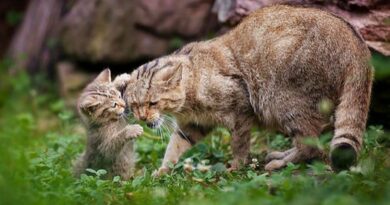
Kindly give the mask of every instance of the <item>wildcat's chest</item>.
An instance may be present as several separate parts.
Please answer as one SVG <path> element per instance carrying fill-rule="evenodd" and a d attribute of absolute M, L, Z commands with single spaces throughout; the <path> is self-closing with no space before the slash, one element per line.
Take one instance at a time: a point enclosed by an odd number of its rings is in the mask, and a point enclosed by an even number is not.
<path fill-rule="evenodd" d="M 184 112 L 183 115 L 174 116 L 177 118 L 177 119 L 180 126 L 182 126 L 188 124 L 196 124 L 200 126 L 207 126 L 207 127 L 211 126 L 215 126 L 219 124 L 221 124 L 221 120 L 218 120 L 213 114 L 209 112 L 205 112 L 197 111 L 196 112 L 192 111 L 193 112 L 189 111 L 188 112 Z"/>

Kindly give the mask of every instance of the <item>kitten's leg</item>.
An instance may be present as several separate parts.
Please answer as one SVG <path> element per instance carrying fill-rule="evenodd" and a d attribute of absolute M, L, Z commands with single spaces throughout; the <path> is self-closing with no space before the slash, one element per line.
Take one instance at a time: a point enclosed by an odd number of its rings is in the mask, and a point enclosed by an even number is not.
<path fill-rule="evenodd" d="M 116 158 L 115 162 L 112 169 L 113 169 L 113 175 L 120 175 L 122 180 L 128 180 L 133 176 L 135 167 L 135 159 L 134 142 L 130 141 L 124 145 L 124 146 Z"/>
<path fill-rule="evenodd" d="M 77 158 L 73 165 L 73 175 L 78 178 L 82 174 L 84 173 L 88 165 L 87 165 L 88 163 L 86 159 L 86 153 L 84 152 Z"/>
<path fill-rule="evenodd" d="M 250 146 L 250 130 L 252 126 L 253 121 L 255 120 L 250 117 L 246 116 L 242 116 L 244 117 L 240 117 L 236 118 L 236 124 L 232 130 L 232 139 L 231 144 L 233 155 L 233 160 L 229 169 L 229 171 L 234 171 L 239 169 L 244 165 L 247 163 L 247 159 L 249 154 Z"/>
<path fill-rule="evenodd" d="M 210 128 L 206 128 L 192 124 L 185 125 L 181 130 L 177 130 L 171 137 L 167 147 L 161 167 L 157 171 L 152 174 L 155 176 L 159 176 L 166 173 L 170 171 L 169 164 L 176 164 L 183 153 L 190 148 L 200 140 L 204 138 L 211 129 Z"/>

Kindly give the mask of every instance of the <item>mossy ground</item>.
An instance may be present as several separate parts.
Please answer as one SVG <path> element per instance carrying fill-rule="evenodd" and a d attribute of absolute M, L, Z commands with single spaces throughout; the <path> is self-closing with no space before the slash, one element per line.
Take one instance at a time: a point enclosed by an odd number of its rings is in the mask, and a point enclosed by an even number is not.
<path fill-rule="evenodd" d="M 365 135 L 365 145 L 357 166 L 351 170 L 335 173 L 329 171 L 328 166 L 322 162 L 313 162 L 309 164 L 295 165 L 291 164 L 283 170 L 269 174 L 263 170 L 263 160 L 267 149 L 284 149 L 289 147 L 291 141 L 278 134 L 255 129 L 252 133 L 252 164 L 239 172 L 227 173 L 224 165 L 231 161 L 230 134 L 224 128 L 218 128 L 203 141 L 186 154 L 169 175 L 156 179 L 151 178 L 151 173 L 159 166 L 168 140 L 166 131 L 160 141 L 141 136 L 137 141 L 138 161 L 136 176 L 132 180 L 122 181 L 117 177 L 111 180 L 103 180 L 104 170 L 90 170 L 91 175 L 82 176 L 80 180 L 71 176 L 71 162 L 83 151 L 85 140 L 85 133 L 74 111 L 66 107 L 51 84 L 41 78 L 31 79 L 25 73 L 11 77 L 5 74 L 6 65 L 2 65 L 0 84 L 0 204 L 170 204 L 300 204 L 389 204 L 390 200 L 390 136 L 379 126 L 369 126 Z M 307 142 L 327 151 L 331 133 L 325 133 L 320 140 Z M 186 172 L 183 167 L 189 168 L 188 158 L 192 158 L 192 166 L 201 168 Z M 202 173 L 201 166 L 206 170 Z M 155 134 L 148 130 L 151 135 Z"/>

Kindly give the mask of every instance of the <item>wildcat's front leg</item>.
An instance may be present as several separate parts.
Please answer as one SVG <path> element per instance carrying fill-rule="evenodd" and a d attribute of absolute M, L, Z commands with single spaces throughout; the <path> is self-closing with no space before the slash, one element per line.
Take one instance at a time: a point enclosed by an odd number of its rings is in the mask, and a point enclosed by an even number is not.
<path fill-rule="evenodd" d="M 173 133 L 168 144 L 161 167 L 153 173 L 153 176 L 157 177 L 167 173 L 170 170 L 169 165 L 170 163 L 175 164 L 177 163 L 181 155 L 186 151 L 192 146 L 190 142 L 182 137 L 176 132 L 174 133 Z"/>
<path fill-rule="evenodd" d="M 239 169 L 247 163 L 247 159 L 249 154 L 250 146 L 250 130 L 252 126 L 253 120 L 252 118 L 248 117 L 244 117 L 240 118 L 236 118 L 237 120 L 234 127 L 232 129 L 231 127 L 232 133 L 232 139 L 231 144 L 233 155 L 233 160 L 231 164 L 231 167 L 227 170 L 230 171 L 234 171 Z"/>
<path fill-rule="evenodd" d="M 171 137 L 168 145 L 166 150 L 162 165 L 153 175 L 155 176 L 159 176 L 166 173 L 170 170 L 169 165 L 170 163 L 175 164 L 177 163 L 182 154 L 190 148 L 200 140 L 204 138 L 212 129 L 212 127 L 207 127 L 192 123 L 189 123 L 177 130 Z"/>

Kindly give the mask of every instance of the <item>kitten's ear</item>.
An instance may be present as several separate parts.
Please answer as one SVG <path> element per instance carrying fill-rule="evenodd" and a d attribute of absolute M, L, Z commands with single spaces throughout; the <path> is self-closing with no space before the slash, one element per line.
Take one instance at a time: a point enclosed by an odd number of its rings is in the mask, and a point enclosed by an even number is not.
<path fill-rule="evenodd" d="M 158 73 L 159 76 L 155 78 L 161 81 L 166 85 L 171 86 L 175 86 L 179 84 L 181 82 L 182 78 L 183 67 L 182 64 L 177 65 L 179 66 L 173 66 L 169 68 L 166 68 L 162 70 Z"/>
<path fill-rule="evenodd" d="M 97 76 L 93 82 L 96 83 L 110 83 L 111 81 L 111 72 L 109 68 L 107 68 L 104 70 Z"/>

